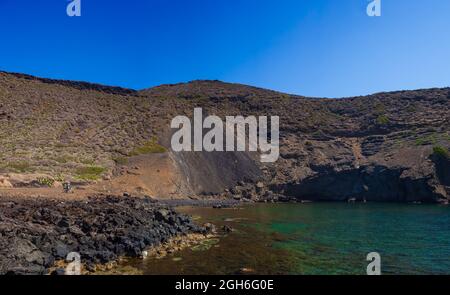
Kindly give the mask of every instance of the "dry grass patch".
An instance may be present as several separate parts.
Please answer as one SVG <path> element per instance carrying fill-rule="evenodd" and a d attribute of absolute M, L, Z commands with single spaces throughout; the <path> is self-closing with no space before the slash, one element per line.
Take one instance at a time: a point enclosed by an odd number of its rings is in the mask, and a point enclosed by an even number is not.
<path fill-rule="evenodd" d="M 87 166 L 85 167 L 81 167 L 76 170 L 76 174 L 77 178 L 81 180 L 92 181 L 98 180 L 106 170 L 104 167 L 96 166 Z"/>
<path fill-rule="evenodd" d="M 143 154 L 159 153 L 163 153 L 168 152 L 166 148 L 158 144 L 156 138 L 152 138 L 152 139 L 141 146 L 134 149 L 130 154 L 131 156 L 135 156 Z"/>

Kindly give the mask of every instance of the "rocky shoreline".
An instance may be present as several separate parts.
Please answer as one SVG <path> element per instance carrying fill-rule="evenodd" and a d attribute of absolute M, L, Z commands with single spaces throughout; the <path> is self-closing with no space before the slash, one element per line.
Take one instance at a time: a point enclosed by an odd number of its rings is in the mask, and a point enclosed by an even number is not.
<path fill-rule="evenodd" d="M 61 269 L 54 270 L 55 264 L 59 261 L 65 260 L 69 252 L 76 252 L 80 254 L 82 264 L 88 272 L 95 271 L 97 265 L 105 264 L 115 261 L 121 257 L 139 257 L 145 254 L 146 249 L 160 245 L 177 236 L 186 236 L 193 233 L 208 234 L 208 229 L 195 224 L 189 216 L 178 213 L 169 206 L 157 203 L 149 198 L 122 197 L 110 196 L 95 196 L 82 201 L 71 201 L 65 202 L 43 199 L 1 199 L 0 204 L 0 274 L 24 275 L 31 274 L 49 274 L 52 270 L 55 274 L 64 273 Z"/>
<path fill-rule="evenodd" d="M 217 232 L 213 224 L 197 225 L 190 216 L 179 213 L 173 208 L 183 206 L 191 206 L 211 207 L 219 209 L 234 208 L 246 203 L 271 202 L 271 203 L 306 202 L 290 197 L 274 193 L 260 183 L 242 183 L 221 195 L 217 195 L 210 198 L 198 199 L 158 200 L 147 197 L 98 195 L 82 200 L 63 201 L 59 200 L 32 198 L 11 198 L 3 197 L 0 201 L 0 275 L 63 274 L 67 256 L 72 251 L 80 254 L 83 274 L 110 271 L 121 258 L 154 257 L 191 245 L 202 238 L 206 239 Z M 233 229 L 221 229 L 226 232 Z"/>

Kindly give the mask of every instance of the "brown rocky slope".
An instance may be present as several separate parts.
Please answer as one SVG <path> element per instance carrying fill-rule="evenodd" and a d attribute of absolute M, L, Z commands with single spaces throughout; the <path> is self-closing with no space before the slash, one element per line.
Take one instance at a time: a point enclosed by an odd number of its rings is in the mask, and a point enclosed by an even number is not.
<path fill-rule="evenodd" d="M 0 185 L 13 187 L 54 185 L 67 178 L 80 184 L 96 182 L 96 188 L 124 190 L 160 197 L 185 197 L 202 194 L 222 194 L 230 197 L 274 199 L 284 196 L 306 200 L 424 201 L 428 202 L 445 201 L 450 198 L 450 163 L 448 153 L 450 142 L 450 88 L 380 93 L 362 97 L 337 99 L 309 98 L 285 94 L 244 85 L 223 83 L 218 81 L 196 81 L 184 84 L 166 85 L 139 91 L 86 83 L 43 79 L 25 75 L 0 72 Z M 252 153 L 175 153 L 170 150 L 170 120 L 177 115 L 191 115 L 194 107 L 202 107 L 205 113 L 220 115 L 255 115 L 280 116 L 280 158 L 275 164 L 262 164 Z M 149 167 L 140 165 L 143 161 L 155 165 L 156 172 Z M 140 179 L 135 186 L 130 174 Z M 157 189 L 159 183 L 164 183 L 165 189 Z M 118 185 L 117 179 L 121 179 L 123 186 Z"/>

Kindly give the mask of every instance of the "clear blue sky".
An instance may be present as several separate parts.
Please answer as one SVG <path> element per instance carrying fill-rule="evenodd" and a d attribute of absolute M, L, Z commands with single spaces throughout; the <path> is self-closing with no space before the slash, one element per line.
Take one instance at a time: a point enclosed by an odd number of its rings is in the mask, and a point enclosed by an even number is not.
<path fill-rule="evenodd" d="M 371 18 L 366 15 L 367 0 L 126 0 L 82 0 L 82 17 L 69 18 L 66 14 L 67 0 L 0 0 L 0 70 L 20 72 L 47 77 L 88 81 L 139 89 L 166 83 L 182 82 L 197 79 L 216 79 L 253 85 L 302 95 L 336 97 L 368 94 L 381 91 L 450 86 L 450 0 L 382 0 L 382 17 Z"/>

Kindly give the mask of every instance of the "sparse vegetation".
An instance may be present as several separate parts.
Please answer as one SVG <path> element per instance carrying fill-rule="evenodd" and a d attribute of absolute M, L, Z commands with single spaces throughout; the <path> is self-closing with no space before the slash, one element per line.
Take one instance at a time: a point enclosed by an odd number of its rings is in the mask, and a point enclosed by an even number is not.
<path fill-rule="evenodd" d="M 140 155 L 143 154 L 160 153 L 164 153 L 168 150 L 166 148 L 162 146 L 157 143 L 157 139 L 154 137 L 149 141 L 145 143 L 145 144 L 134 149 L 130 154 L 132 156 Z"/>
<path fill-rule="evenodd" d="M 380 102 L 378 102 L 377 104 L 376 102 L 375 109 L 375 113 L 378 114 L 385 112 L 386 108 L 384 104 Z"/>
<path fill-rule="evenodd" d="M 92 159 L 88 159 L 84 158 L 86 159 L 81 159 L 79 162 L 86 165 L 94 165 L 95 163 L 96 162 Z"/>
<path fill-rule="evenodd" d="M 448 149 L 442 146 L 434 146 L 433 149 L 433 155 L 438 156 L 436 157 L 446 158 L 446 159 L 450 158 Z"/>
<path fill-rule="evenodd" d="M 417 107 L 415 105 L 411 104 L 407 107 L 407 111 L 411 113 L 413 113 L 417 111 Z"/>
<path fill-rule="evenodd" d="M 54 178 L 54 180 L 60 182 L 64 182 L 64 177 L 63 175 L 58 173 Z"/>
<path fill-rule="evenodd" d="M 380 115 L 376 118 L 378 119 L 376 120 L 379 125 L 386 125 L 390 122 L 389 118 L 385 115 Z"/>
<path fill-rule="evenodd" d="M 31 166 L 30 166 L 29 162 L 21 161 L 17 162 L 11 162 L 7 164 L 7 168 L 8 168 L 16 172 L 22 173 L 27 172 L 31 170 Z"/>
<path fill-rule="evenodd" d="M 40 185 L 45 186 L 52 187 L 55 182 L 55 180 L 51 178 L 47 177 L 41 177 L 37 178 L 37 181 Z"/>
<path fill-rule="evenodd" d="M 429 145 L 436 144 L 437 142 L 436 135 L 434 134 L 430 134 L 426 136 L 421 138 L 417 138 L 416 141 L 416 145 L 420 146 L 423 145 Z"/>
<path fill-rule="evenodd" d="M 124 156 L 117 156 L 119 157 L 114 157 L 113 160 L 116 164 L 121 165 L 126 165 L 128 162 L 128 158 Z"/>
<path fill-rule="evenodd" d="M 106 170 L 104 167 L 94 166 L 88 166 L 84 167 L 81 167 L 76 170 L 76 174 L 77 178 L 82 180 L 93 181 L 98 180 L 101 176 Z"/>
<path fill-rule="evenodd" d="M 62 156 L 57 156 L 54 160 L 59 163 L 64 164 L 75 160 L 75 158 L 69 155 L 60 155 Z"/>
<path fill-rule="evenodd" d="M 425 138 L 417 138 L 415 142 L 417 146 L 426 145 L 428 143 Z"/>
<path fill-rule="evenodd" d="M 450 134 L 444 133 L 442 136 L 443 140 L 449 141 L 450 143 Z"/>

